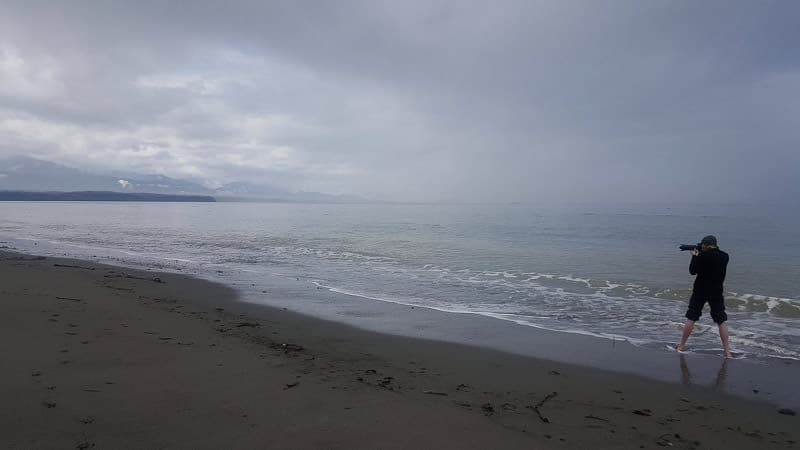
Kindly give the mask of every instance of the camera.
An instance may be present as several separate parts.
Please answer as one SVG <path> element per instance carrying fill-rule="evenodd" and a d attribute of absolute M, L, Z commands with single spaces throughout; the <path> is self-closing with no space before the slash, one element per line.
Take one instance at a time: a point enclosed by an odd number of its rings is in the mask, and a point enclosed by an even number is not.
<path fill-rule="evenodd" d="M 696 244 L 684 244 L 679 246 L 680 251 L 691 251 L 695 250 L 702 251 L 702 245 L 703 244 L 700 243 Z"/>

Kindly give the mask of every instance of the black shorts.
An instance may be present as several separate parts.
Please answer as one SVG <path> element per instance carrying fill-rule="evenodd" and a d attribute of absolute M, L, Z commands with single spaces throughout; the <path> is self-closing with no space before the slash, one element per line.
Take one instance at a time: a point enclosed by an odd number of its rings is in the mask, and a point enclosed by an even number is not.
<path fill-rule="evenodd" d="M 724 297 L 720 296 L 706 296 L 693 293 L 690 299 L 689 306 L 686 314 L 686 318 L 693 321 L 696 321 L 700 318 L 704 304 L 708 301 L 710 308 L 710 313 L 714 322 L 718 324 L 721 324 L 727 320 L 727 315 L 725 311 Z"/>

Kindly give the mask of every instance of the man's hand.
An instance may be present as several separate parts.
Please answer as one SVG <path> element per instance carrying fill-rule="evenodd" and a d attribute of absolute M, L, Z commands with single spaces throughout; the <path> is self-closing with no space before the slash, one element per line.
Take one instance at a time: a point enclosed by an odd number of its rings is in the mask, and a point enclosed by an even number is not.
<path fill-rule="evenodd" d="M 695 250 L 691 250 L 690 253 L 693 256 L 698 256 L 699 254 L 699 250 L 697 249 L 693 249 Z"/>

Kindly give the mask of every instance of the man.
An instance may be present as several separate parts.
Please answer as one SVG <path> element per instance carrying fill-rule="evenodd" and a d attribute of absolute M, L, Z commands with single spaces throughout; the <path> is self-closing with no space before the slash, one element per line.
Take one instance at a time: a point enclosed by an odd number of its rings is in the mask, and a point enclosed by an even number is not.
<path fill-rule="evenodd" d="M 691 258 L 689 269 L 691 275 L 696 275 L 687 313 L 681 341 L 677 348 L 678 352 L 683 352 L 687 341 L 694 327 L 695 323 L 701 315 L 704 304 L 709 303 L 712 318 L 719 328 L 719 333 L 723 346 L 725 358 L 731 358 L 728 327 L 726 323 L 727 317 L 725 310 L 723 291 L 723 283 L 725 279 L 729 255 L 718 248 L 716 236 L 708 235 L 701 240 L 701 250 L 696 249 L 691 251 Z"/>

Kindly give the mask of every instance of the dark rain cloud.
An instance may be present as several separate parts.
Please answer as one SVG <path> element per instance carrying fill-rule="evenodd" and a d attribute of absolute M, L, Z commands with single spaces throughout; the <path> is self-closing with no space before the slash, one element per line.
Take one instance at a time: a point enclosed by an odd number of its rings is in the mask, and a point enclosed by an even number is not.
<path fill-rule="evenodd" d="M 98 170 L 127 169 L 187 177 L 210 183 L 240 180 L 277 183 L 293 188 L 409 200 L 554 201 L 754 201 L 794 197 L 798 194 L 800 92 L 799 7 L 791 2 L 541 2 L 323 2 L 73 2 L 62 4 L 5 1 L 0 7 L 0 131 L 3 140 L 2 154 L 25 153 Z"/>

